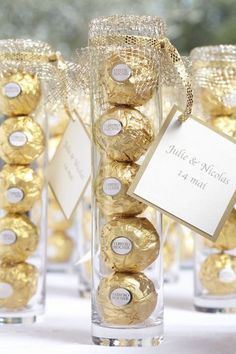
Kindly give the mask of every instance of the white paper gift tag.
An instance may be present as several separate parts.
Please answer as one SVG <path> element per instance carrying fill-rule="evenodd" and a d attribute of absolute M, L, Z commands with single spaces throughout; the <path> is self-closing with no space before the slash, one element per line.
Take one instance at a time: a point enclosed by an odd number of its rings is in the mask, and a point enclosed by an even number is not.
<path fill-rule="evenodd" d="M 210 128 L 207 124 L 192 116 L 182 123 L 177 119 L 181 113 L 175 106 L 166 120 L 135 178 L 128 192 L 131 195 L 179 221 L 200 234 L 212 240 L 216 240 L 236 200 L 236 146 L 234 140 Z"/>
<path fill-rule="evenodd" d="M 49 166 L 49 183 L 54 194 L 66 217 L 66 218 L 70 218 L 82 197 L 89 183 L 91 172 L 90 139 L 88 134 L 84 127 L 83 123 L 78 119 L 70 121 L 60 143 L 52 161 Z"/>

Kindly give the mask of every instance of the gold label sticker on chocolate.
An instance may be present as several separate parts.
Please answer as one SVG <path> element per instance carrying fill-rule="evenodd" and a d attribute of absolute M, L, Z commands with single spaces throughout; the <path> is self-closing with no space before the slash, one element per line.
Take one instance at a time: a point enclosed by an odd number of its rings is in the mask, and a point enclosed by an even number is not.
<path fill-rule="evenodd" d="M 112 78 L 116 81 L 121 82 L 127 81 L 130 77 L 132 72 L 130 68 L 127 64 L 120 63 L 113 66 L 111 74 Z"/>
<path fill-rule="evenodd" d="M 20 85 L 14 82 L 12 82 L 5 84 L 3 89 L 4 91 L 4 95 L 8 97 L 9 98 L 14 98 L 18 97 L 21 93 L 21 89 Z"/>
<path fill-rule="evenodd" d="M 13 289 L 11 285 L 5 282 L 0 282 L 0 299 L 4 299 L 8 298 L 13 295 Z"/>
<path fill-rule="evenodd" d="M 225 283 L 230 283 L 236 280 L 236 274 L 232 268 L 231 266 L 226 267 L 220 271 L 219 276 L 219 280 Z"/>
<path fill-rule="evenodd" d="M 107 136 L 114 136 L 118 135 L 121 131 L 122 129 L 122 125 L 120 121 L 116 119 L 107 119 L 102 125 L 102 133 Z"/>
<path fill-rule="evenodd" d="M 7 229 L 0 231 L 0 244 L 6 245 L 10 245 L 16 242 L 17 237 L 16 233 L 13 230 Z"/>
<path fill-rule="evenodd" d="M 127 238 L 122 236 L 123 237 L 118 237 L 113 240 L 111 244 L 111 249 L 112 247 L 113 252 L 119 255 L 125 255 L 129 254 L 132 250 L 133 246 L 132 242 Z"/>
<path fill-rule="evenodd" d="M 23 190 L 19 189 L 21 188 L 12 187 L 7 190 L 7 199 L 9 203 L 15 204 L 23 200 L 24 198 L 24 194 Z"/>
<path fill-rule="evenodd" d="M 105 194 L 109 196 L 115 196 L 120 193 L 121 189 L 121 183 L 118 179 L 108 177 L 110 178 L 106 178 L 103 183 L 103 190 L 104 194 Z"/>
<path fill-rule="evenodd" d="M 113 290 L 110 295 L 110 299 L 113 305 L 119 307 L 125 306 L 131 302 L 132 298 L 131 292 L 124 288 L 117 288 Z"/>
<path fill-rule="evenodd" d="M 16 147 L 22 147 L 26 144 L 28 140 L 26 134 L 24 132 L 18 131 L 16 131 L 11 134 L 10 133 L 9 139 L 8 139 L 11 146 Z"/>

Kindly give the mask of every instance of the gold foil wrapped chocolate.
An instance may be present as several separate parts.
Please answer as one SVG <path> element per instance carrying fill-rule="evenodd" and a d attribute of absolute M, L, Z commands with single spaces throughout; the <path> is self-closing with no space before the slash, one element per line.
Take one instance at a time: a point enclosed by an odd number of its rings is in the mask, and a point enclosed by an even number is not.
<path fill-rule="evenodd" d="M 144 322 L 151 315 L 155 308 L 157 303 L 157 294 L 153 283 L 142 273 L 128 274 L 130 273 L 114 273 L 108 277 L 102 278 L 98 287 L 96 297 L 98 310 L 104 322 L 113 325 L 135 325 Z"/>
<path fill-rule="evenodd" d="M 37 107 L 39 103 L 41 95 L 41 87 L 40 82 L 36 75 L 32 75 L 28 73 L 19 72 L 15 73 L 8 73 L 1 77 L 0 78 L 0 111 L 4 114 L 8 116 L 14 116 L 27 115 L 33 112 Z"/>
<path fill-rule="evenodd" d="M 65 217 L 60 207 L 56 201 L 57 200 L 51 200 L 48 209 L 48 224 L 49 228 L 55 231 L 60 231 L 65 230 L 70 228 L 73 222 L 73 218 L 67 219 Z"/>
<path fill-rule="evenodd" d="M 205 260 L 202 264 L 200 269 L 199 276 L 200 281 L 203 287 L 207 290 L 209 294 L 214 295 L 221 295 L 236 294 L 236 256 L 233 256 L 225 254 L 210 254 Z"/>
<path fill-rule="evenodd" d="M 103 84 L 107 95 L 108 102 L 113 105 L 119 105 L 140 106 L 146 103 L 153 96 L 158 80 L 158 72 L 156 62 L 154 59 L 154 54 L 146 51 L 141 48 L 127 47 L 113 52 L 108 57 L 104 59 L 104 64 L 101 69 L 100 74 L 101 83 Z"/>
<path fill-rule="evenodd" d="M 6 265 L 0 265 L 0 308 L 11 309 L 21 309 L 25 307 L 36 292 L 37 288 L 38 278 L 39 275 L 36 267 L 30 264 L 26 263 L 20 263 L 12 266 Z"/>
<path fill-rule="evenodd" d="M 50 237 L 49 235 L 47 243 L 48 245 L 48 260 L 52 263 L 61 263 L 68 262 L 71 258 L 73 252 L 74 244 L 73 240 L 67 235 L 63 232 L 58 231 L 58 232 L 53 233 Z"/>
<path fill-rule="evenodd" d="M 114 271 L 125 272 L 131 272 L 135 273 L 143 270 L 153 263 L 158 256 L 160 245 L 159 235 L 153 225 L 145 218 L 140 218 L 134 217 L 132 218 L 115 218 L 110 221 L 103 227 L 101 235 L 101 256 L 106 266 Z"/>
<path fill-rule="evenodd" d="M 217 239 L 214 243 L 210 241 L 205 241 L 205 244 L 209 247 L 216 248 L 222 250 L 228 250 L 235 249 L 236 247 L 236 211 L 234 208 L 229 217 L 225 223 Z"/>
<path fill-rule="evenodd" d="M 128 189 L 132 182 L 138 170 L 139 166 L 134 163 L 125 163 L 107 160 L 107 162 L 102 163 L 99 170 L 95 183 L 95 194 L 98 206 L 102 213 L 106 215 L 121 216 L 133 216 L 139 214 L 145 210 L 146 206 L 144 203 L 138 201 L 132 197 L 127 194 Z"/>
<path fill-rule="evenodd" d="M 27 116 L 21 116 L 23 117 L 11 118 L 7 118 L 4 122 L 0 127 L 0 157 L 6 162 L 12 164 L 28 164 L 38 158 L 44 150 L 45 146 L 45 141 L 44 134 L 39 124 L 32 119 L 31 117 Z"/>
<path fill-rule="evenodd" d="M 35 202 L 40 198 L 43 182 L 41 177 L 30 168 L 25 166 L 9 165 L 5 165 L 0 173 L 0 207 L 11 213 L 22 213 L 30 210 Z"/>
<path fill-rule="evenodd" d="M 142 114 L 138 110 L 125 107 L 118 107 L 111 109 L 98 119 L 95 124 L 94 131 L 94 142 L 104 151 L 105 151 L 110 158 L 119 161 L 136 161 L 145 153 L 153 140 L 154 134 L 150 121 Z"/>
<path fill-rule="evenodd" d="M 0 218 L 0 263 L 5 263 L 12 264 L 21 262 L 25 261 L 28 257 L 32 255 L 36 249 L 38 242 L 38 235 L 37 228 L 26 216 L 22 215 L 13 214 L 9 214 L 5 216 Z"/>
<path fill-rule="evenodd" d="M 228 82 L 228 88 L 225 80 L 224 86 L 218 86 L 218 82 L 214 82 L 210 83 L 208 87 L 201 87 L 199 90 L 200 101 L 202 106 L 203 111 L 210 117 L 217 116 L 229 116 L 236 113 L 235 94 L 236 80 L 233 88 Z M 217 80 L 214 77 L 213 80 Z"/>
<path fill-rule="evenodd" d="M 236 139 L 236 112 L 235 115 L 229 116 L 221 116 L 213 118 L 210 122 L 212 125 L 212 126 L 216 128 L 227 135 Z"/>

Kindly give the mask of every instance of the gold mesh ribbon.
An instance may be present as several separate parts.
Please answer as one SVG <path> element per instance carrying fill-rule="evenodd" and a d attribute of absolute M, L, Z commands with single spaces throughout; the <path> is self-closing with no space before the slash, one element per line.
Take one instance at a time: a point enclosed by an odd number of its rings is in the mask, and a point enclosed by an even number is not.
<path fill-rule="evenodd" d="M 43 96 L 44 104 L 51 109 L 58 106 L 58 105 L 66 103 L 64 72 L 60 67 L 61 56 L 51 48 L 48 44 L 38 41 L 19 39 L 14 40 L 10 39 L 8 40 L 0 40 L 0 76 L 4 76 L 10 72 L 13 74 L 19 71 L 35 75 L 42 81 L 44 89 Z"/>
<path fill-rule="evenodd" d="M 163 64 L 163 74 L 161 80 L 167 85 L 173 82 L 173 72 L 172 68 L 174 68 L 176 74 L 174 76 L 176 80 L 180 79 L 182 85 L 185 89 L 186 95 L 186 106 L 183 113 L 179 119 L 184 122 L 192 112 L 193 100 L 193 95 L 191 81 L 189 74 L 181 57 L 176 48 L 173 46 L 165 35 L 165 24 L 163 20 L 157 17 L 145 16 L 116 16 L 104 17 L 95 19 L 90 23 L 89 36 L 89 45 L 92 47 L 115 45 L 120 46 L 136 46 L 142 48 L 151 47 L 159 53 Z"/>
<path fill-rule="evenodd" d="M 196 100 L 196 106 L 202 109 L 205 116 L 205 118 L 212 118 L 215 116 L 230 115 L 236 113 L 236 45 L 219 45 L 217 46 L 212 46 L 198 47 L 191 51 L 192 69 L 192 75 L 194 84 L 194 88 Z"/>

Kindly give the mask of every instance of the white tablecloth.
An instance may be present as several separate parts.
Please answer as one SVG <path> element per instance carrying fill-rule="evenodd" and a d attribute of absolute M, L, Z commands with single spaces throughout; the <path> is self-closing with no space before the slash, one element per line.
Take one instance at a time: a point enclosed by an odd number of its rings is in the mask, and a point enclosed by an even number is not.
<path fill-rule="evenodd" d="M 236 354 L 236 315 L 227 314 L 207 314 L 195 312 L 192 305 L 192 275 L 190 271 L 181 272 L 180 282 L 173 284 L 166 284 L 165 289 L 165 341 L 157 348 L 115 348 L 92 346 L 90 336 L 90 299 L 79 299 L 77 295 L 77 279 L 75 275 L 48 274 L 48 284 L 47 311 L 43 321 L 32 325 L 8 325 L 0 327 L 0 354 L 71 354 L 97 353 L 108 354 L 113 353 L 182 354 Z"/>

